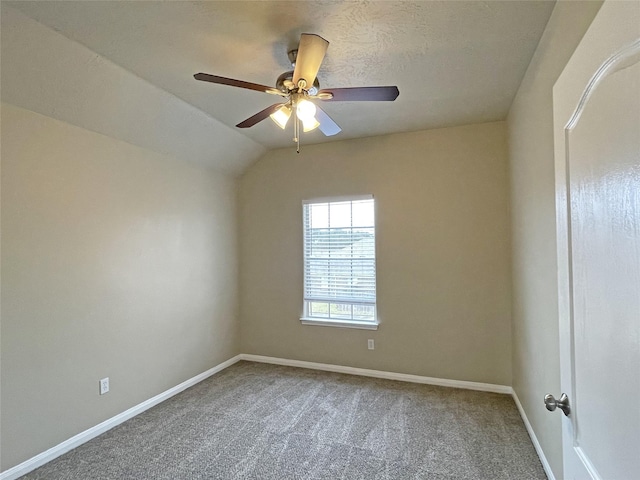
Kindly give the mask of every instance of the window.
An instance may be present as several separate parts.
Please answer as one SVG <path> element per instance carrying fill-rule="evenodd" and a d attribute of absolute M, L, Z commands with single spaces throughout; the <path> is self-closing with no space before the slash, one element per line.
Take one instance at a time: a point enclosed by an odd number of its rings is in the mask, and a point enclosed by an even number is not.
<path fill-rule="evenodd" d="M 377 329 L 376 306 L 375 224 L 374 198 L 370 196 L 311 200 L 303 202 L 304 256 L 304 310 L 302 322 L 308 324 L 330 325 Z"/>

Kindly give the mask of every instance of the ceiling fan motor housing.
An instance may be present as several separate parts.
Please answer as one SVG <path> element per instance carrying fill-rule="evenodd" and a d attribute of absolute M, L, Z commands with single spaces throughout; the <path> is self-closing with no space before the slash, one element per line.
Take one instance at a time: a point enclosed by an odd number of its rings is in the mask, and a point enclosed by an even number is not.
<path fill-rule="evenodd" d="M 293 77 L 294 71 L 289 71 L 284 73 L 279 76 L 276 82 L 276 88 L 285 93 L 288 93 L 296 88 L 296 86 L 293 81 Z M 317 95 L 320 88 L 319 79 L 316 77 L 313 84 L 312 88 L 304 89 L 311 95 Z"/>

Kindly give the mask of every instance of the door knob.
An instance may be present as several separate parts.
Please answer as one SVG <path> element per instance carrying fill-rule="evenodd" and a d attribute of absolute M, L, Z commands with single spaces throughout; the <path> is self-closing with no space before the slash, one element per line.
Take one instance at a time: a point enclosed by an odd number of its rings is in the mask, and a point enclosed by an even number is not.
<path fill-rule="evenodd" d="M 571 410 L 569 404 L 569 400 L 568 396 L 563 392 L 560 399 L 556 400 L 554 396 L 550 394 L 545 395 L 544 400 L 545 405 L 548 411 L 553 411 L 557 408 L 560 408 L 563 412 L 565 416 L 569 416 Z"/>

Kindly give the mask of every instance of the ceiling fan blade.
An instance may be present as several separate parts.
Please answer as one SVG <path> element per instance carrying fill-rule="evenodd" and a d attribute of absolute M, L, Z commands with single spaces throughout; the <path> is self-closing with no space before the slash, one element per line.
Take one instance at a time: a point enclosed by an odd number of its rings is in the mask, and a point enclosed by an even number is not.
<path fill-rule="evenodd" d="M 317 97 L 324 101 L 393 101 L 398 97 L 399 93 L 397 86 L 379 86 L 377 87 L 363 87 L 343 88 L 325 89 L 318 91 Z M 323 94 L 331 94 L 332 98 L 323 98 Z"/>
<path fill-rule="evenodd" d="M 332 136 L 337 134 L 341 132 L 341 129 L 326 112 L 319 107 L 316 106 L 316 118 L 320 124 L 318 128 L 320 129 L 325 136 Z"/>
<path fill-rule="evenodd" d="M 261 92 L 284 96 L 288 95 L 287 94 L 279 90 L 272 87 L 234 79 L 219 76 L 203 73 L 198 73 L 193 76 L 197 80 L 243 88 Z"/>
<path fill-rule="evenodd" d="M 252 116 L 248 118 L 242 122 L 236 125 L 236 127 L 241 128 L 246 128 L 251 127 L 256 124 L 265 119 L 275 112 L 285 104 L 280 102 L 279 104 L 275 104 L 268 107 Z"/>
<path fill-rule="evenodd" d="M 305 79 L 307 88 L 310 88 L 314 82 L 329 45 L 329 42 L 317 35 L 313 34 L 302 34 L 298 49 L 293 77 L 293 82 L 297 87 L 299 79 Z"/>

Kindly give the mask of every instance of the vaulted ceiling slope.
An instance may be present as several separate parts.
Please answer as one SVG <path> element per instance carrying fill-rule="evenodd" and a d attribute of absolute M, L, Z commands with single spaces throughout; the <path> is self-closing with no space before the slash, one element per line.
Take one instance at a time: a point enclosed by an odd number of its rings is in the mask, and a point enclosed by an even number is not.
<path fill-rule="evenodd" d="M 325 109 L 343 129 L 342 134 L 326 139 L 318 130 L 304 135 L 303 144 L 504 119 L 554 6 L 553 1 L 340 1 L 318 1 L 149 2 L 127 1 L 58 2 L 54 1 L 8 2 L 22 13 L 86 47 L 138 77 L 184 101 L 234 130 L 234 125 L 274 102 L 274 97 L 257 92 L 194 81 L 192 74 L 203 72 L 274 86 L 277 76 L 290 69 L 286 51 L 296 47 L 301 33 L 317 33 L 331 42 L 318 76 L 321 88 L 388 85 L 398 85 L 401 96 L 394 102 L 350 102 L 323 104 Z M 290 145 L 292 132 L 282 132 L 269 120 L 241 132 L 262 147 L 275 148 Z M 167 118 L 179 129 L 186 129 L 178 120 Z"/>
<path fill-rule="evenodd" d="M 1 102 L 14 105 L 135 145 L 182 160 L 193 162 L 233 176 L 239 175 L 266 151 L 264 147 L 202 111 L 116 65 L 103 57 L 55 32 L 2 3 L 1 16 Z"/>

